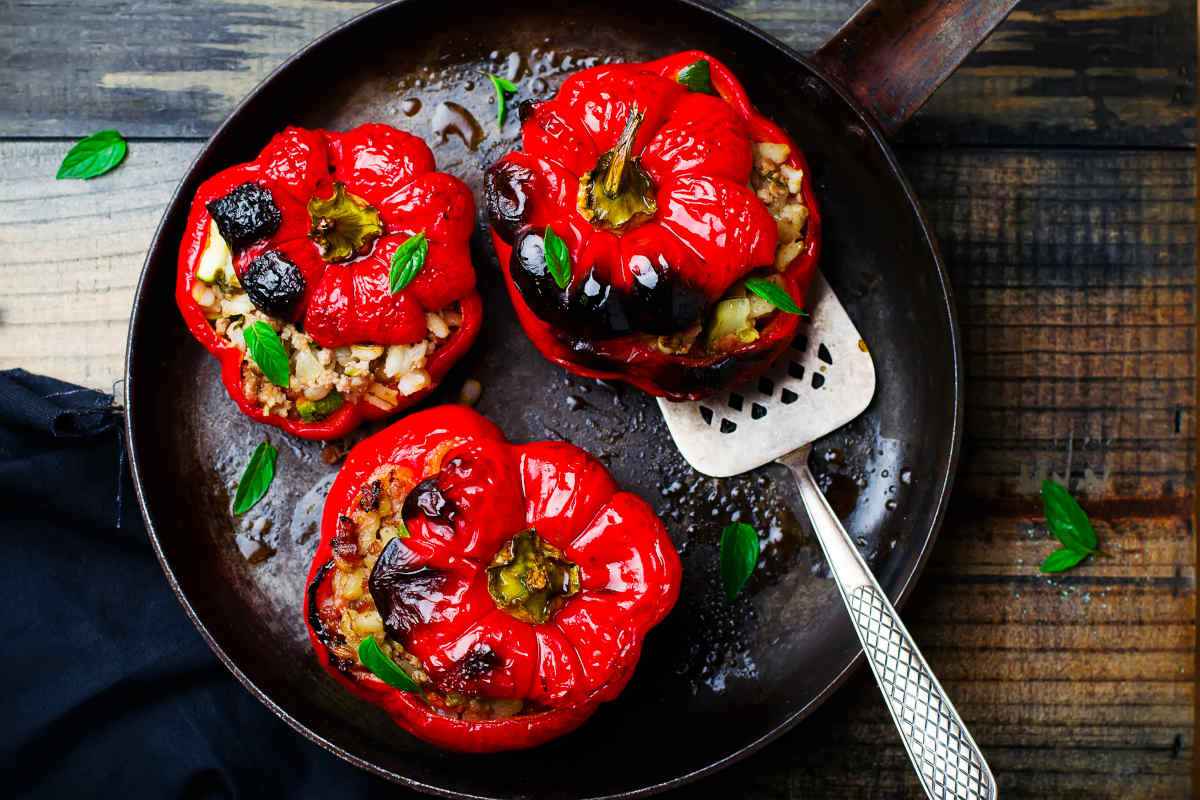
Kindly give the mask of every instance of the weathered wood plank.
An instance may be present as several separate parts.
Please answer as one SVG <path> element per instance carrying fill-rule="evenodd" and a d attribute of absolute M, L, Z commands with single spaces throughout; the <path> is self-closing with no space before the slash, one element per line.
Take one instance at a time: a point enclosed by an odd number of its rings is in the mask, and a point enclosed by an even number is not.
<path fill-rule="evenodd" d="M 134 136 L 205 136 L 251 88 L 293 51 L 338 23 L 374 5 L 370 0 L 288 0 L 271 4 L 222 0 L 122 2 L 115 0 L 0 0 L 0 136 L 80 136 L 102 127 L 117 127 Z M 1196 8 L 1189 0 L 1027 0 L 940 90 L 903 135 L 908 142 L 1034 144 L 1045 143 L 1185 146 L 1194 143 Z M 859 0 L 723 0 L 717 4 L 749 20 L 805 53 L 815 48 L 854 12 Z M 494 8 L 481 6 L 473 13 L 497 13 Z"/>
<path fill-rule="evenodd" d="M 938 92 L 902 135 L 904 141 L 1046 144 L 1188 145 L 1195 141 L 1196 4 L 1185 0 L 1024 0 L 988 40 Z"/>
<path fill-rule="evenodd" d="M 102 179 L 87 182 L 54 180 L 54 173 L 69 143 L 0 143 L 0 158 L 7 166 L 0 184 L 0 246 L 7 255 L 0 277 L 0 364 L 48 374 L 108 392 L 123 372 L 124 343 L 133 294 L 149 242 L 168 199 L 200 145 L 194 143 L 135 143 L 125 164 Z"/>
<path fill-rule="evenodd" d="M 934 668 L 987 755 L 1005 798 L 1177 798 L 1191 796 L 1194 682 L 1194 582 L 1184 578 L 1175 591 L 1166 584 L 1138 586 L 1138 575 L 1117 586 L 1102 583 L 1125 556 L 1077 570 L 1069 579 L 1040 577 L 1032 563 L 1021 564 L 1003 542 L 1023 539 L 1021 518 L 990 517 L 974 529 L 947 525 L 933 563 L 904 615 Z M 747 763 L 703 786 L 705 792 L 728 790 L 735 796 L 758 798 L 923 798 L 872 684 L 859 676 L 809 722 Z M 1190 564 L 1194 543 L 1187 520 L 1124 519 L 1110 520 L 1101 535 L 1107 545 L 1139 538 L 1186 537 Z M 981 570 L 992 570 L 990 583 L 973 582 L 962 571 L 981 562 Z M 1022 574 L 1001 575 L 985 564 L 1004 564 Z M 1041 554 L 1053 546 L 1039 538 Z"/>
<path fill-rule="evenodd" d="M 1064 473 L 1090 496 L 1160 498 L 1191 490 L 1194 482 L 1195 268 L 1196 247 L 1194 158 L 1188 153 L 1063 151 L 1053 153 L 921 149 L 905 151 L 902 158 L 939 236 L 959 302 L 969 382 L 966 452 L 959 478 L 959 489 L 975 495 L 1031 494 L 1044 476 Z"/>

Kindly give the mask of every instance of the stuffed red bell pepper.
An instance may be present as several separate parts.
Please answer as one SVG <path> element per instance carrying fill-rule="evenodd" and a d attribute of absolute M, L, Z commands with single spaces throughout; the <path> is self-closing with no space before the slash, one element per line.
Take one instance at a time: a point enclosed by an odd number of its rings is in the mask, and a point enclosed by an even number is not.
<path fill-rule="evenodd" d="M 619 490 L 604 467 L 581 449 L 562 441 L 510 445 L 492 423 L 464 407 L 444 406 L 413 414 L 354 447 L 329 492 L 322 519 L 322 536 L 310 573 L 304 611 L 314 646 L 327 670 L 351 691 L 386 710 L 407 731 L 435 745 L 462 751 L 482 752 L 532 747 L 577 728 L 601 703 L 617 696 L 630 678 L 640 654 L 643 636 L 671 610 L 679 591 L 681 565 L 663 525 L 643 499 Z"/>
<path fill-rule="evenodd" d="M 474 204 L 468 188 L 456 178 L 436 171 L 433 154 L 421 139 L 382 124 L 366 124 L 345 133 L 289 127 L 274 137 L 254 161 L 227 168 L 201 184 L 193 201 L 179 255 L 176 300 L 191 333 L 222 363 L 222 379 L 245 414 L 304 438 L 327 439 L 344 435 L 365 419 L 382 418 L 410 405 L 431 391 L 476 337 L 483 313 L 467 243 L 474 223 Z"/>
<path fill-rule="evenodd" d="M 692 50 L 647 63 L 608 65 L 583 70 L 568 78 L 551 101 L 521 106 L 523 146 L 492 165 L 485 179 L 485 198 L 495 245 L 520 322 L 542 354 L 577 374 L 629 382 L 652 394 L 677 399 L 698 399 L 763 371 L 795 336 L 819 250 L 819 221 L 809 173 L 800 150 L 782 129 L 756 112 L 739 82 L 722 63 L 704 53 Z"/>

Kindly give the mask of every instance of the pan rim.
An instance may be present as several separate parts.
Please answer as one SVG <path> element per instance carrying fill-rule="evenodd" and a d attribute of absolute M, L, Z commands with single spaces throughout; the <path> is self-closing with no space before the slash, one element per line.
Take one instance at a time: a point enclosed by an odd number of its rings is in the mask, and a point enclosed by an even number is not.
<path fill-rule="evenodd" d="M 269 85 L 280 79 L 311 52 L 376 17 L 423 0 L 391 0 L 344 21 L 294 52 L 242 98 L 200 148 L 168 201 L 151 240 L 135 290 L 126 341 L 124 372 L 124 441 L 137 501 L 151 545 L 171 588 L 189 619 L 218 659 L 251 694 L 297 733 L 348 763 L 390 781 L 439 797 L 490 800 L 498 796 L 468 793 L 429 784 L 381 767 L 348 751 L 307 727 L 273 700 L 226 653 L 193 608 L 165 554 L 147 505 L 134 421 L 134 348 L 137 331 L 147 303 L 146 291 L 152 264 L 162 258 L 164 229 L 178 210 L 184 188 L 220 137 Z M 706 15 L 751 37 L 810 72 L 850 107 L 861 126 L 883 155 L 913 213 L 932 256 L 949 330 L 953 387 L 948 448 L 944 452 L 946 467 L 935 488 L 935 506 L 922 547 L 900 577 L 899 588 L 889 595 L 895 607 L 901 608 L 912 592 L 936 544 L 944 520 L 959 463 L 963 430 L 964 396 L 961 337 L 954 295 L 938 242 L 915 193 L 879 126 L 852 96 L 811 61 L 774 36 L 748 22 L 697 0 L 668 0 L 689 13 Z M 752 755 L 794 728 L 830 698 L 863 663 L 865 655 L 861 647 L 826 686 L 799 709 L 758 738 L 704 766 L 650 785 L 609 794 L 590 795 L 580 800 L 633 800 L 679 787 L 715 773 Z"/>

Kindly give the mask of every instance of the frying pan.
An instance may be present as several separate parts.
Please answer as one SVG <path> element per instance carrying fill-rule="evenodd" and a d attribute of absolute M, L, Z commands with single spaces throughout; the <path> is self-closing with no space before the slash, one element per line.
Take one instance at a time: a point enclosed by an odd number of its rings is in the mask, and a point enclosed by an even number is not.
<path fill-rule="evenodd" d="M 367 12 L 299 51 L 243 101 L 203 148 L 166 210 L 147 257 L 133 307 L 126 366 L 127 447 L 141 507 L 158 559 L 186 611 L 218 656 L 247 688 L 296 730 L 352 763 L 417 789 L 453 797 L 635 797 L 668 788 L 721 768 L 759 748 L 803 719 L 843 681 L 862 654 L 815 545 L 792 513 L 791 481 L 768 470 L 719 482 L 691 471 L 675 451 L 651 397 L 570 376 L 540 358 L 519 330 L 481 225 L 472 247 L 488 317 L 477 347 L 449 376 L 431 402 L 454 401 L 465 378 L 483 384 L 479 408 L 516 440 L 567 438 L 605 460 L 619 482 L 651 501 L 667 523 L 685 564 L 681 603 L 649 639 L 636 675 L 625 694 L 574 734 L 530 752 L 471 757 L 438 751 L 401 732 L 380 711 L 348 695 L 322 672 L 310 650 L 299 609 L 322 500 L 336 467 L 324 463 L 321 444 L 301 442 L 249 422 L 225 395 L 215 362 L 188 336 L 172 301 L 175 258 L 189 203 L 199 182 L 223 167 L 251 158 L 286 123 L 342 129 L 367 120 L 387 121 L 430 138 L 440 168 L 464 178 L 478 194 L 483 168 L 520 141 L 515 121 L 498 130 L 484 71 L 519 68 L 526 97 L 549 97 L 567 72 L 609 59 L 644 60 L 682 49 L 705 49 L 731 66 L 762 111 L 786 127 L 808 155 L 826 222 L 822 269 L 872 348 L 879 380 L 874 403 L 856 422 L 816 445 L 814 461 L 827 492 L 894 603 L 902 601 L 926 561 L 944 511 L 959 451 L 962 398 L 959 337 L 946 272 L 918 203 L 885 142 L 1013 5 L 1013 0 L 869 3 L 809 62 L 748 24 L 689 0 L 586 0 L 550 6 L 524 0 L 470 10 L 443 0 L 405 0 Z M 750 522 L 769 535 L 763 564 L 734 604 L 722 598 L 716 556 L 720 528 L 732 518 Z M 243 520 L 230 517 L 230 490 L 252 448 L 266 436 L 280 448 L 278 475 L 265 501 Z"/>

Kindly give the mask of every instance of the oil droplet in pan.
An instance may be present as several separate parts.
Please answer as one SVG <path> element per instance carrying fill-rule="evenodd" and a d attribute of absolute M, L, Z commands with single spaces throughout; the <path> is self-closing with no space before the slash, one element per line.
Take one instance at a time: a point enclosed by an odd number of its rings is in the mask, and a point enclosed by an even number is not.
<path fill-rule="evenodd" d="M 515 81 L 521 77 L 523 69 L 523 59 L 520 52 L 515 51 L 510 53 L 506 56 L 503 75 L 508 79 Z"/>
<path fill-rule="evenodd" d="M 400 109 L 405 116 L 411 117 L 417 114 L 421 110 L 422 104 L 418 98 L 406 98 L 401 102 Z"/>
<path fill-rule="evenodd" d="M 462 106 L 455 102 L 445 101 L 438 104 L 434 112 L 431 125 L 433 133 L 438 137 L 440 143 L 446 143 L 448 136 L 453 134 L 459 137 L 468 148 L 473 151 L 477 148 L 483 137 L 483 130 L 474 117 Z"/>

